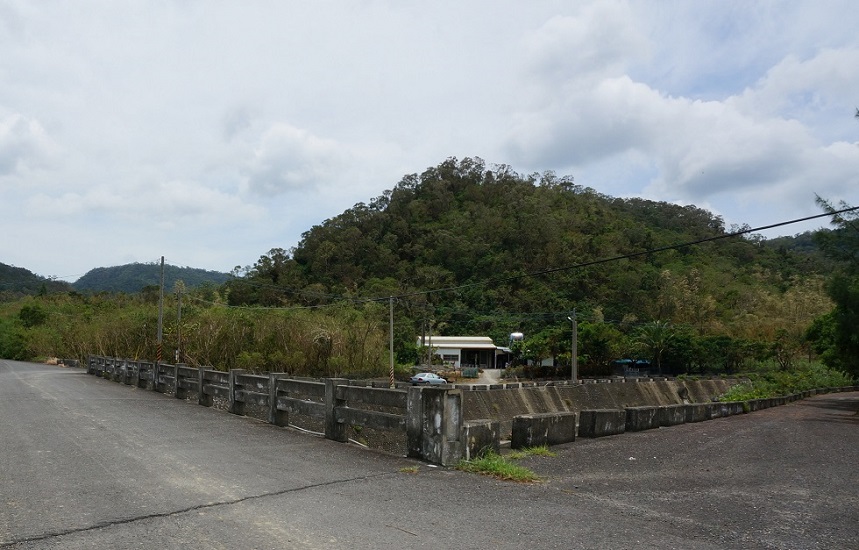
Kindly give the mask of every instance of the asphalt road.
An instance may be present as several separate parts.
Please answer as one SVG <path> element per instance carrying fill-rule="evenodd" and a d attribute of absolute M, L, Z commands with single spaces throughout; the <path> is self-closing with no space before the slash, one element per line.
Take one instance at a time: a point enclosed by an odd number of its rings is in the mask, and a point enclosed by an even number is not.
<path fill-rule="evenodd" d="M 252 549 L 313 548 L 497 548 L 716 549 L 859 548 L 859 502 L 856 485 L 859 460 L 859 393 L 831 394 L 764 411 L 701 423 L 573 443 L 553 448 L 558 456 L 525 459 L 521 462 L 546 478 L 538 484 L 517 484 L 427 465 L 236 416 L 89 376 L 83 370 L 0 360 L 0 548 L 114 548 Z"/>

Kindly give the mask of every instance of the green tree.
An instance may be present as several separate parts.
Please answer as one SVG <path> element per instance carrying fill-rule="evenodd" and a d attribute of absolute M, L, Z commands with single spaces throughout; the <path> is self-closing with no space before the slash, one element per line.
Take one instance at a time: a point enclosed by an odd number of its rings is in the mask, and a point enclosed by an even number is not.
<path fill-rule="evenodd" d="M 47 319 L 47 314 L 41 306 L 37 305 L 31 305 L 29 304 L 22 307 L 18 315 L 21 322 L 25 328 L 32 328 L 44 324 Z"/>
<path fill-rule="evenodd" d="M 618 358 L 624 346 L 626 340 L 622 332 L 614 326 L 603 322 L 581 322 L 578 327 L 579 348 L 583 357 L 582 371 L 588 374 L 609 373 L 611 361 Z"/>
<path fill-rule="evenodd" d="M 808 334 L 811 339 L 816 337 L 815 348 L 822 353 L 822 357 L 828 366 L 847 372 L 854 376 L 859 376 L 859 294 L 859 211 L 842 201 L 839 210 L 824 199 L 817 197 L 817 203 L 825 211 L 833 215 L 831 222 L 836 228 L 832 231 L 818 233 L 817 238 L 819 245 L 828 256 L 838 261 L 838 268 L 829 279 L 827 291 L 835 306 L 830 316 L 816 324 Z"/>
<path fill-rule="evenodd" d="M 665 353 L 671 346 L 675 336 L 675 331 L 673 327 L 669 322 L 657 320 L 646 324 L 640 327 L 635 337 L 635 341 L 649 354 L 653 363 L 656 367 L 658 373 L 662 374 L 662 360 Z"/>

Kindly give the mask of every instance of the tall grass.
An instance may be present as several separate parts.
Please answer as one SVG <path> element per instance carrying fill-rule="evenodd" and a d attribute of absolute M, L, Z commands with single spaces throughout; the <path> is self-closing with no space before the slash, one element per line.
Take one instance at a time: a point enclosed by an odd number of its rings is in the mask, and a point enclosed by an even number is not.
<path fill-rule="evenodd" d="M 749 379 L 748 383 L 741 384 L 733 387 L 719 398 L 725 401 L 742 401 L 750 399 L 766 398 L 786 395 L 817 388 L 837 387 L 853 385 L 856 381 L 845 373 L 828 368 L 818 363 L 812 363 L 800 366 L 788 371 L 774 369 L 763 366 L 760 370 L 744 375 Z"/>

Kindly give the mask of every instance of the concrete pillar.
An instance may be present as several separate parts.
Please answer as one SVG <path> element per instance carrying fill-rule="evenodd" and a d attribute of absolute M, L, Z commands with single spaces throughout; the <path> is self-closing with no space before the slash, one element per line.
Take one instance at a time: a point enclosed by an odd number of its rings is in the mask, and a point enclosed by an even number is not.
<path fill-rule="evenodd" d="M 132 383 L 131 378 L 132 380 L 132 366 L 131 361 L 126 359 L 122 359 L 121 374 L 121 382 L 126 385 L 130 385 Z"/>
<path fill-rule="evenodd" d="M 463 422 L 461 389 L 426 387 L 414 387 L 409 389 L 407 400 L 407 432 L 409 456 L 445 466 L 456 464 L 463 457 L 462 430 Z"/>
<path fill-rule="evenodd" d="M 243 388 L 238 382 L 238 376 L 245 373 L 245 369 L 231 369 L 229 373 L 229 412 L 233 414 L 244 416 L 245 414 L 245 402 L 239 399 L 239 394 Z"/>
<path fill-rule="evenodd" d="M 138 362 L 137 370 L 138 372 L 138 382 L 137 387 L 143 389 L 148 389 L 151 380 L 153 368 L 153 364 L 146 362 Z"/>
<path fill-rule="evenodd" d="M 111 381 L 118 382 L 120 381 L 119 371 L 120 367 L 118 359 L 113 358 L 109 358 L 108 361 L 109 368 L 108 373 L 108 377 Z"/>
<path fill-rule="evenodd" d="M 269 407 L 268 422 L 278 426 L 287 426 L 289 422 L 288 411 L 279 410 L 277 406 L 278 395 L 277 384 L 279 379 L 287 378 L 287 373 L 269 373 Z"/>
<path fill-rule="evenodd" d="M 348 385 L 348 380 L 340 378 L 330 378 L 325 380 L 325 424 L 324 429 L 326 438 L 340 442 L 346 442 L 348 438 L 345 424 L 337 421 L 336 416 L 336 408 L 346 405 L 345 401 L 337 398 L 336 393 L 337 386 L 342 385 Z"/>
<path fill-rule="evenodd" d="M 158 361 L 156 361 L 153 366 L 152 373 L 152 390 L 158 392 L 163 393 L 164 390 L 160 381 L 161 363 Z"/>
<path fill-rule="evenodd" d="M 136 387 L 139 387 L 140 380 L 140 376 L 139 361 L 133 361 L 129 363 L 129 381 L 128 383 Z"/>
<path fill-rule="evenodd" d="M 406 425 L 407 439 L 407 456 L 411 458 L 422 459 L 422 437 L 423 415 L 422 396 L 420 387 L 412 386 L 407 389 Z"/>
<path fill-rule="evenodd" d="M 205 393 L 206 378 L 205 373 L 211 368 L 202 366 L 198 368 L 198 405 L 209 407 L 213 406 L 213 396 Z"/>
<path fill-rule="evenodd" d="M 173 373 L 174 379 L 174 396 L 178 399 L 187 399 L 189 393 L 187 389 L 183 387 L 184 380 L 184 376 L 181 369 L 187 365 L 177 363 L 174 367 Z"/>

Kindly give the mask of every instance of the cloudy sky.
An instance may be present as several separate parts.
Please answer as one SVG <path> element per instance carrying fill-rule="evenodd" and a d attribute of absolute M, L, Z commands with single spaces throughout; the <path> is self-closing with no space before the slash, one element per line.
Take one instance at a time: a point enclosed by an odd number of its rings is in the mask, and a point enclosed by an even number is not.
<path fill-rule="evenodd" d="M 92 268 L 166 259 L 169 264 L 225 271 L 252 264 L 272 247 L 292 248 L 305 230 L 396 185 L 405 174 L 418 173 L 451 157 L 477 156 L 523 173 L 552 170 L 605 194 L 694 204 L 722 215 L 727 223 L 760 226 L 819 213 L 813 195 L 859 204 L 859 18 L 853 1 L 542 1 L 227 1 L 201 0 L 58 1 L 0 0 L 0 262 L 72 282 Z M 811 226 L 787 226 L 780 233 L 795 234 Z"/>

